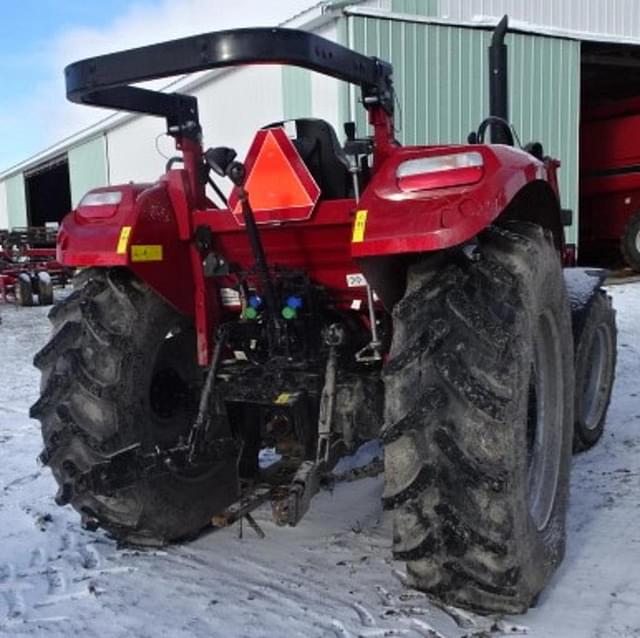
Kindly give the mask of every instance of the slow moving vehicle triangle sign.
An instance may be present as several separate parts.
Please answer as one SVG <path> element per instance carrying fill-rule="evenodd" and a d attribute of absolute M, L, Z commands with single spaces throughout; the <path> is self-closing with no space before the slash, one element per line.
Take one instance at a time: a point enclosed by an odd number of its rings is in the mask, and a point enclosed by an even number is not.
<path fill-rule="evenodd" d="M 284 128 L 278 127 L 259 131 L 250 147 L 245 164 L 247 172 L 245 186 L 257 223 L 263 223 L 304 220 L 309 218 L 320 196 L 320 189 L 287 134 Z M 241 208 L 236 189 L 234 189 L 229 199 L 229 205 L 237 222 L 244 226 Z"/>

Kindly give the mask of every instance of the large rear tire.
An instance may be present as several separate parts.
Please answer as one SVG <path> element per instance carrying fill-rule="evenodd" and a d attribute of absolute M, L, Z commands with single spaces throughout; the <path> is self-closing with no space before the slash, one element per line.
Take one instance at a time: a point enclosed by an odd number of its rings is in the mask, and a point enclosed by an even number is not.
<path fill-rule="evenodd" d="M 617 330 L 615 320 L 615 312 L 612 306 L 610 297 L 602 290 L 598 290 L 587 311 L 577 345 L 575 356 L 575 420 L 573 449 L 577 452 L 586 450 L 594 446 L 602 436 L 614 381 L 617 353 Z"/>
<path fill-rule="evenodd" d="M 31 415 L 41 421 L 45 450 L 43 455 L 60 487 L 56 500 L 61 505 L 69 503 L 81 513 L 87 526 L 101 526 L 119 540 L 135 544 L 158 545 L 195 535 L 210 522 L 211 516 L 235 498 L 237 490 L 236 458 L 230 458 L 196 476 L 182 476 L 175 474 L 141 475 L 135 484 L 105 495 L 91 491 L 80 477 L 109 456 L 139 442 L 145 453 L 172 446 L 187 432 L 195 416 L 202 379 L 196 360 L 195 337 L 191 319 L 182 315 L 125 269 L 90 269 L 80 274 L 79 288 L 49 312 L 54 331 L 51 340 L 35 357 L 34 364 L 42 371 L 41 396 L 31 409 Z"/>
<path fill-rule="evenodd" d="M 478 247 L 471 259 L 459 252 L 443 266 L 426 257 L 409 270 L 407 291 L 393 311 L 394 333 L 390 356 L 385 370 L 386 414 L 383 441 L 385 445 L 385 507 L 394 510 L 393 554 L 406 562 L 411 583 L 449 603 L 482 612 L 524 612 L 547 583 L 564 553 L 573 421 L 573 360 L 570 312 L 559 259 L 550 236 L 534 224 L 514 223 L 505 228 L 491 227 L 478 238 Z"/>

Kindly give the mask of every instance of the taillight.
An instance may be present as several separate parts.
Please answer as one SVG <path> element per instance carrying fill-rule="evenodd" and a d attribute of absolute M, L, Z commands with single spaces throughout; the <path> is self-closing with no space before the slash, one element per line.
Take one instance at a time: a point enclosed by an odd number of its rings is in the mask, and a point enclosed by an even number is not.
<path fill-rule="evenodd" d="M 408 192 L 472 184 L 478 182 L 483 176 L 483 157 L 481 153 L 474 151 L 469 152 L 420 158 L 404 161 L 397 167 L 396 174 L 398 186 L 402 191 Z"/>
<path fill-rule="evenodd" d="M 90 192 L 83 197 L 77 208 L 77 213 L 81 218 L 90 219 L 104 219 L 114 216 L 122 199 L 122 191 L 106 191 Z"/>
<path fill-rule="evenodd" d="M 90 192 L 84 196 L 79 205 L 81 206 L 118 205 L 122 199 L 122 191 L 101 191 L 99 192 Z"/>

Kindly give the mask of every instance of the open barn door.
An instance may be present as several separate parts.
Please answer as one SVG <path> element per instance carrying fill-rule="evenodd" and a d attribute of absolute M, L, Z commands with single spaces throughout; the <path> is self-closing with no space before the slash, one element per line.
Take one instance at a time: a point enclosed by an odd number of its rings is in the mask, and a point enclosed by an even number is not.
<path fill-rule="evenodd" d="M 66 153 L 36 167 L 25 174 L 25 188 L 28 224 L 32 226 L 43 226 L 48 223 L 59 222 L 71 209 L 71 197 L 68 160 Z"/>

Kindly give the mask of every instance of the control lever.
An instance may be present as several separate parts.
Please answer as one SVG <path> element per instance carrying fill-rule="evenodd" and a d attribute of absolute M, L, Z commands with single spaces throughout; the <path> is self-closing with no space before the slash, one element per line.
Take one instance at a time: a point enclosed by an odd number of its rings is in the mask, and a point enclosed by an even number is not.
<path fill-rule="evenodd" d="M 248 194 L 244 187 L 246 176 L 245 166 L 240 162 L 234 160 L 237 155 L 236 150 L 226 147 L 209 148 L 205 153 L 205 158 L 208 164 L 218 175 L 229 178 L 238 190 L 238 196 L 242 209 L 243 218 L 254 258 L 264 292 L 265 303 L 268 313 L 269 336 L 271 343 L 275 343 L 277 328 L 275 324 L 277 310 L 275 289 L 269 271 L 264 249 L 252 209 L 250 205 Z"/>

